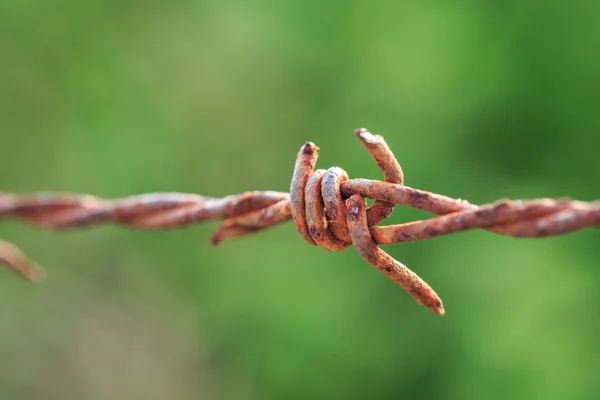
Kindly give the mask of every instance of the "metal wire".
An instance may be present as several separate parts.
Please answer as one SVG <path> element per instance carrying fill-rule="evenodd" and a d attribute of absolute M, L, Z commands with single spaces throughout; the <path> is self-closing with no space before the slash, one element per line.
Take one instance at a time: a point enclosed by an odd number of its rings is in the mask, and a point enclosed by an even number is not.
<path fill-rule="evenodd" d="M 225 219 L 211 239 L 214 244 L 262 230 L 292 219 L 305 241 L 330 251 L 342 251 L 353 244 L 362 257 L 404 288 L 420 303 L 439 315 L 445 314 L 442 301 L 430 286 L 404 265 L 380 249 L 378 245 L 423 240 L 470 229 L 479 228 L 514 237 L 541 237 L 564 234 L 589 227 L 600 227 L 600 201 L 585 202 L 561 199 L 509 200 L 478 206 L 462 200 L 404 186 L 402 169 L 383 138 L 360 129 L 355 133 L 382 171 L 385 180 L 349 179 L 345 171 L 337 167 L 326 170 L 315 170 L 319 148 L 310 141 L 302 146 L 297 157 L 289 194 L 271 191 L 256 191 L 219 198 L 179 193 L 152 193 L 116 199 L 104 199 L 88 195 L 41 193 L 29 195 L 0 194 L 0 218 L 18 218 L 43 228 L 56 229 L 78 228 L 109 223 L 140 229 L 166 229 L 179 228 L 208 220 Z M 12 244 L 0 240 L 0 262 L 28 280 L 39 281 L 44 275 L 41 269 Z M 403 205 L 441 215 L 435 218 L 388 226 L 376 226 L 391 214 L 395 205 Z M 374 203 L 367 209 L 365 198 L 375 199 Z"/>

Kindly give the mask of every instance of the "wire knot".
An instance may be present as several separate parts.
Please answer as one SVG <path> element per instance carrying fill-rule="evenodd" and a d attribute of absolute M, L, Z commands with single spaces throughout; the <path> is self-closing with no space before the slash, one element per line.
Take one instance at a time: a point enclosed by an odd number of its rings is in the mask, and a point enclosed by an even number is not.
<path fill-rule="evenodd" d="M 405 266 L 378 248 L 371 236 L 370 228 L 391 215 L 395 204 L 387 201 L 377 200 L 367 209 L 365 197 L 359 193 L 344 197 L 341 187 L 348 179 L 347 173 L 337 166 L 327 169 L 315 169 L 319 149 L 313 142 L 307 142 L 298 152 L 290 189 L 290 202 L 291 214 L 299 232 L 306 242 L 329 251 L 341 251 L 354 244 L 361 256 L 403 287 L 420 303 L 442 316 L 444 312 L 441 300 L 431 287 Z M 402 169 L 382 136 L 370 134 L 366 129 L 360 129 L 355 132 L 383 173 L 385 182 L 402 185 L 404 181 Z"/>
<path fill-rule="evenodd" d="M 412 271 L 380 249 L 378 245 L 423 240 L 470 229 L 479 228 L 514 237 L 541 237 L 563 234 L 588 227 L 600 227 L 600 201 L 583 202 L 565 199 L 506 200 L 480 206 L 446 196 L 405 186 L 402 169 L 383 138 L 369 133 L 366 129 L 360 129 L 355 132 L 384 175 L 384 181 L 361 179 L 349 179 L 347 173 L 339 167 L 315 170 L 319 148 L 311 141 L 302 146 L 297 156 L 289 194 L 275 191 L 255 191 L 218 198 L 182 193 L 152 193 L 114 199 L 103 199 L 96 196 L 43 193 L 26 196 L 0 193 L 0 217 L 20 218 L 45 228 L 58 229 L 76 228 L 109 223 L 140 229 L 166 229 L 179 228 L 203 221 L 219 219 L 225 220 L 211 237 L 214 244 L 262 230 L 292 219 L 305 241 L 330 251 L 340 251 L 352 245 L 364 259 L 401 286 L 420 303 L 439 315 L 444 314 L 442 302 L 433 289 Z M 27 279 L 39 280 L 44 276 L 39 268 L 13 245 L 0 240 L 0 262 Z M 385 226 L 377 225 L 390 215 L 397 203 L 439 215 L 435 218 Z M 375 199 L 374 203 L 367 208 L 365 198 Z"/>
<path fill-rule="evenodd" d="M 341 251 L 352 245 L 352 239 L 348 227 L 345 200 L 341 192 L 341 185 L 348 180 L 348 175 L 344 170 L 338 167 L 333 167 L 326 170 L 321 169 L 315 170 L 319 149 L 313 142 L 307 142 L 300 150 L 297 157 L 290 189 L 291 213 L 298 231 L 309 244 L 316 245 L 330 251 Z M 373 135 L 363 128 L 356 131 L 357 135 L 383 172 L 385 181 L 390 183 L 403 184 L 403 171 L 382 136 Z M 367 209 L 368 226 L 376 225 L 393 213 L 394 203 L 376 200 L 372 206 Z"/>

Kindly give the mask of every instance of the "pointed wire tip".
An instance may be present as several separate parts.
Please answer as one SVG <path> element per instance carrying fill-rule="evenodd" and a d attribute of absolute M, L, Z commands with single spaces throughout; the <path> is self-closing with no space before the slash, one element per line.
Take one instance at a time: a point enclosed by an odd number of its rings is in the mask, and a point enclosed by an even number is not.
<path fill-rule="evenodd" d="M 220 235 L 217 235 L 216 233 L 211 236 L 211 244 L 216 247 L 220 245 L 223 241 L 223 240 Z"/>
<path fill-rule="evenodd" d="M 45 269 L 39 265 L 35 264 L 33 265 L 32 265 L 30 269 L 23 273 L 23 277 L 31 282 L 35 283 L 36 284 L 42 283 L 46 279 L 48 274 L 47 273 Z"/>
<path fill-rule="evenodd" d="M 312 154 L 320 149 L 315 143 L 311 142 L 307 142 L 302 146 L 301 151 L 302 153 L 307 154 Z"/>
<path fill-rule="evenodd" d="M 46 275 L 45 269 L 25 256 L 19 248 L 13 244 L 2 240 L 0 240 L 0 265 L 12 271 L 27 280 L 36 283 L 40 283 L 45 279 Z"/>
<path fill-rule="evenodd" d="M 357 136 L 363 143 L 368 144 L 374 144 L 379 143 L 383 140 L 382 136 L 378 135 L 375 135 L 371 133 L 365 128 L 360 128 L 354 131 Z"/>
<path fill-rule="evenodd" d="M 47 278 L 47 273 L 45 269 L 39 265 L 28 260 L 26 261 L 22 261 L 16 264 L 9 263 L 4 260 L 1 264 L 3 267 L 7 268 L 24 279 L 30 282 L 38 284 L 43 282 Z"/>
<path fill-rule="evenodd" d="M 436 295 L 436 299 L 432 302 L 430 301 L 434 299 L 417 299 L 418 302 L 425 307 L 434 313 L 440 316 L 444 316 L 445 314 L 445 310 L 442 302 L 440 298 Z"/>
<path fill-rule="evenodd" d="M 360 128 L 355 130 L 355 133 L 358 138 L 363 141 L 369 141 L 375 136 L 369 132 L 366 128 Z"/>

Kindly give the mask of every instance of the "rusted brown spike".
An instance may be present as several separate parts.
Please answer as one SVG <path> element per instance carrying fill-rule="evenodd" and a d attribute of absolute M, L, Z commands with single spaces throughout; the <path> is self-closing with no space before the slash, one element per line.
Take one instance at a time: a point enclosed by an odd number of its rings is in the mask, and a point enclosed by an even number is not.
<path fill-rule="evenodd" d="M 355 132 L 367 150 L 380 168 L 384 176 L 384 181 L 403 185 L 404 178 L 402 169 L 389 147 L 382 136 L 370 134 L 364 127 Z M 369 226 L 376 225 L 391 215 L 396 204 L 380 200 L 376 200 L 367 210 L 367 215 Z"/>
<path fill-rule="evenodd" d="M 0 239 L 0 263 L 15 273 L 32 282 L 41 282 L 46 276 L 45 270 L 40 266 L 28 258 L 14 245 Z"/>
<path fill-rule="evenodd" d="M 346 205 L 348 217 L 348 226 L 355 246 L 360 255 L 368 262 L 374 266 L 391 279 L 400 285 L 414 298 L 420 303 L 438 315 L 444 315 L 445 311 L 441 300 L 432 288 L 417 275 L 405 266 L 377 247 L 376 243 L 372 240 L 366 218 L 366 203 L 364 198 L 359 195 L 353 195 L 346 201 Z"/>
<path fill-rule="evenodd" d="M 308 142 L 302 146 L 297 156 L 293 175 L 291 183 L 290 191 L 291 213 L 298 231 L 308 244 L 317 245 L 311 236 L 309 230 L 306 220 L 305 203 L 305 195 L 304 188 L 305 188 L 309 177 L 313 172 L 318 156 L 318 152 L 319 148 L 313 142 Z"/>

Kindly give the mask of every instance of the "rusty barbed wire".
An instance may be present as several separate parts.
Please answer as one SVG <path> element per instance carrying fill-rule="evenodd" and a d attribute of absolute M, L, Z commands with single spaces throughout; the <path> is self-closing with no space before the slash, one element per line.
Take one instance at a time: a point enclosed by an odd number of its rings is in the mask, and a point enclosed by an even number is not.
<path fill-rule="evenodd" d="M 18 218 L 43 228 L 56 229 L 79 228 L 108 223 L 139 229 L 174 229 L 209 220 L 225 219 L 212 237 L 213 244 L 218 245 L 227 240 L 256 232 L 292 219 L 305 242 L 332 251 L 341 251 L 352 245 L 364 259 L 400 285 L 421 304 L 440 315 L 445 313 L 442 301 L 432 288 L 415 273 L 380 249 L 378 245 L 391 244 L 422 240 L 476 228 L 518 238 L 558 235 L 586 228 L 600 226 L 600 200 L 587 202 L 566 199 L 504 200 L 480 206 L 461 200 L 405 186 L 402 169 L 383 138 L 360 128 L 356 134 L 384 175 L 384 181 L 361 179 L 349 179 L 347 173 L 339 167 L 315 170 L 319 147 L 310 142 L 303 145 L 297 156 L 289 194 L 275 191 L 256 191 L 219 198 L 180 193 L 151 193 L 115 199 L 104 199 L 89 195 L 46 193 L 19 195 L 0 193 L 0 218 Z M 12 244 L 0 240 L 0 262 L 26 279 L 39 282 L 44 276 L 43 270 Z M 440 215 L 434 218 L 387 226 L 376 226 L 391 215 L 395 205 L 408 206 Z M 367 208 L 365 198 L 375 199 L 374 203 Z"/>

